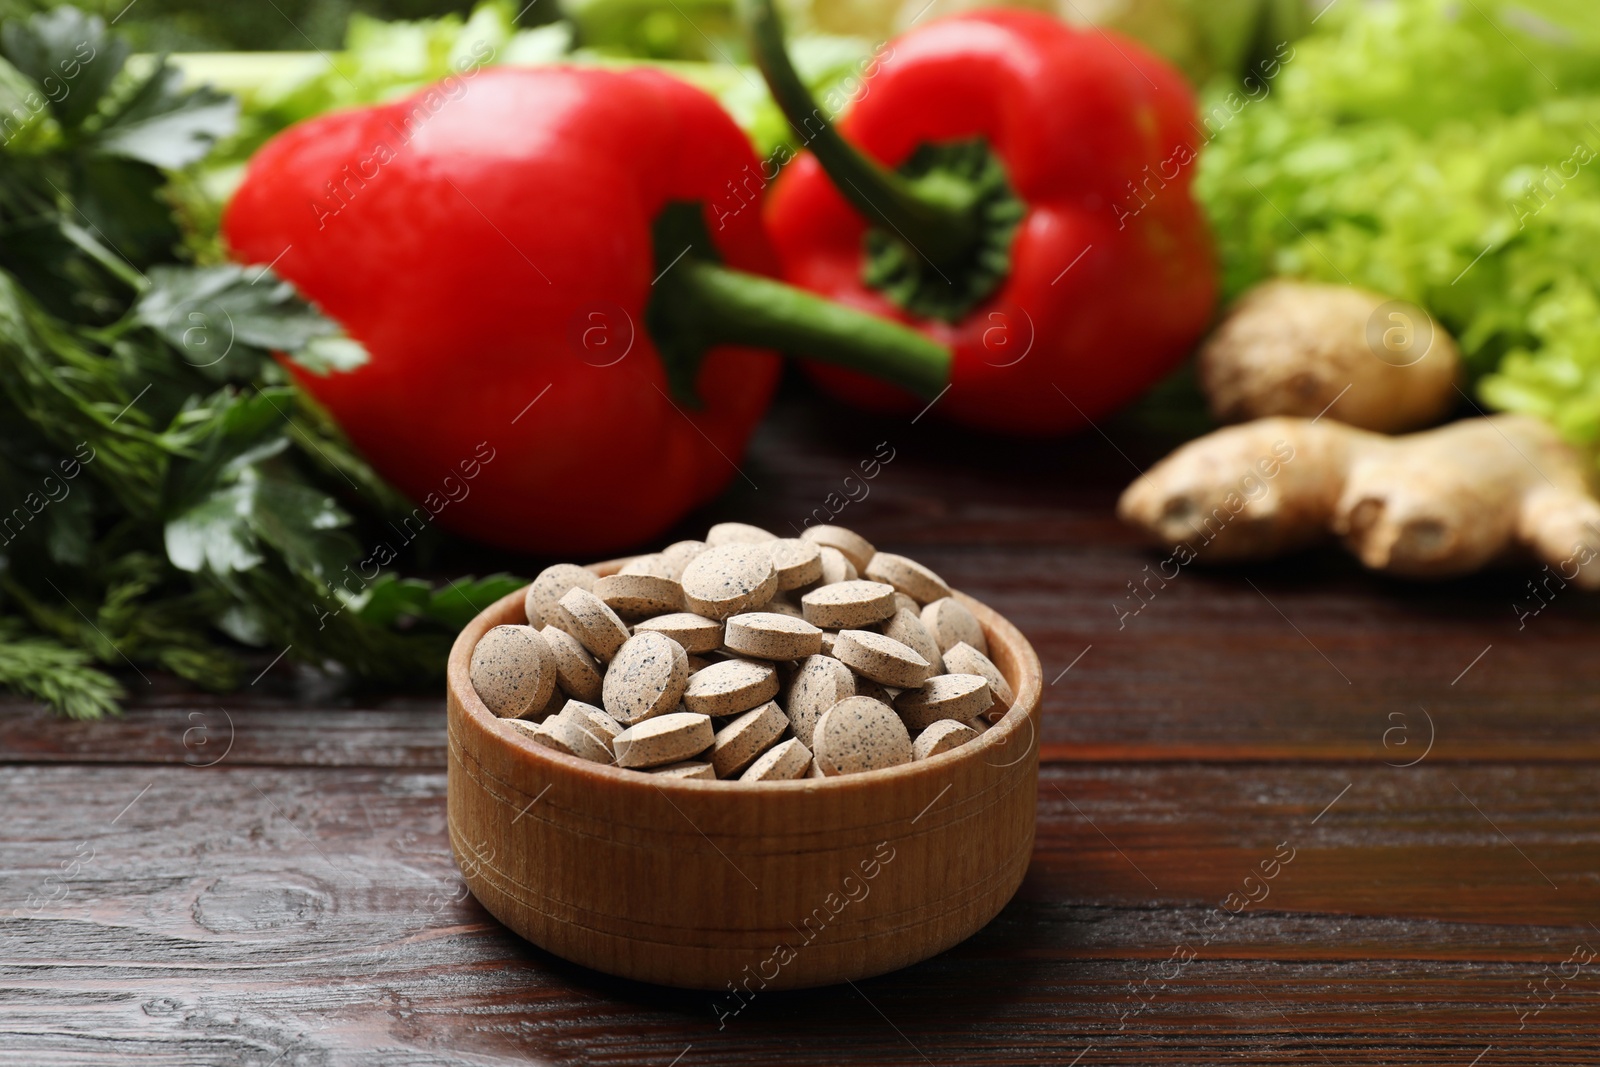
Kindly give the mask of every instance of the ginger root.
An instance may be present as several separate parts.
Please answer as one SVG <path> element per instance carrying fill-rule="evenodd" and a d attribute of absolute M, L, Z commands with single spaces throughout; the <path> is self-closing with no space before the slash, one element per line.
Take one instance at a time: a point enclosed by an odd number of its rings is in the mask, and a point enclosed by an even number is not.
<path fill-rule="evenodd" d="M 1220 430 L 1182 446 L 1129 486 L 1119 500 L 1118 516 L 1176 553 L 1213 562 L 1273 556 L 1311 545 L 1335 534 L 1368 568 L 1410 578 L 1441 578 L 1467 574 L 1488 565 L 1531 555 L 1583 589 L 1600 589 L 1600 506 L 1587 480 L 1585 459 L 1542 421 L 1527 416 L 1501 415 L 1463 420 L 1425 432 L 1391 438 L 1326 419 L 1268 418 Z"/>
<path fill-rule="evenodd" d="M 1242 295 L 1199 352 L 1198 376 L 1214 417 L 1225 423 L 1275 415 L 1326 416 L 1345 424 L 1392 434 L 1429 426 L 1445 416 L 1455 402 L 1460 360 L 1453 338 L 1421 309 L 1358 288 L 1279 280 L 1261 284 Z"/>

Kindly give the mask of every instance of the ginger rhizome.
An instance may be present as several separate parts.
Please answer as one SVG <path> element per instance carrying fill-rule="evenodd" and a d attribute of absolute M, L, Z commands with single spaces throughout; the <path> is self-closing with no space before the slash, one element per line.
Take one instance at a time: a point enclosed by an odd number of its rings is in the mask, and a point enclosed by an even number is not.
<path fill-rule="evenodd" d="M 1600 589 L 1600 506 L 1588 481 L 1586 459 L 1540 420 L 1515 414 L 1463 420 L 1432 430 L 1392 438 L 1327 419 L 1267 418 L 1217 431 L 1184 445 L 1130 485 L 1119 500 L 1118 515 L 1159 543 L 1216 562 L 1276 556 L 1337 536 L 1368 568 L 1410 578 L 1442 578 L 1467 574 L 1494 563 L 1530 557 L 1548 564 L 1561 578 L 1587 589 Z"/>
<path fill-rule="evenodd" d="M 1461 364 L 1457 348 L 1449 334 L 1420 308 L 1353 287 L 1280 280 L 1265 282 L 1246 292 L 1228 311 L 1199 353 L 1197 371 L 1213 417 L 1227 423 L 1271 416 L 1325 417 L 1366 429 L 1393 434 L 1419 429 L 1441 420 L 1462 397 L 1455 386 Z"/>

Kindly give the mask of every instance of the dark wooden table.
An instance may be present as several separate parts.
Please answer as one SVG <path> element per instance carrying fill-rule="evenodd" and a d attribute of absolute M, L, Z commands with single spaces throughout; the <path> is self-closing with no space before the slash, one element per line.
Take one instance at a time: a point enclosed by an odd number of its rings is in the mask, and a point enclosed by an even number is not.
<path fill-rule="evenodd" d="M 724 499 L 692 524 L 737 516 L 785 532 L 834 494 L 858 496 L 837 517 L 884 547 L 912 554 L 1011 618 L 1037 646 L 1047 681 L 1036 857 L 1020 893 L 989 927 L 951 952 L 901 972 L 843 987 L 763 996 L 720 1026 L 710 996 L 622 982 L 563 962 L 510 936 L 466 894 L 446 845 L 443 698 L 436 693 L 355 701 L 280 664 L 244 692 L 215 699 L 154 677 L 123 720 L 75 726 L 15 701 L 0 708 L 0 1047 L 14 1064 L 599 1064 L 901 1063 L 1550 1065 L 1600 1062 L 1600 604 L 1568 591 L 1519 624 L 1527 571 L 1423 588 L 1374 579 L 1331 552 L 1232 572 L 1189 568 L 1163 586 L 1143 583 L 1152 562 L 1110 513 L 1118 489 L 1173 442 L 1126 419 L 1062 443 L 977 440 L 935 422 L 849 414 L 791 383 Z M 894 456 L 870 482 L 844 483 L 883 443 Z"/>

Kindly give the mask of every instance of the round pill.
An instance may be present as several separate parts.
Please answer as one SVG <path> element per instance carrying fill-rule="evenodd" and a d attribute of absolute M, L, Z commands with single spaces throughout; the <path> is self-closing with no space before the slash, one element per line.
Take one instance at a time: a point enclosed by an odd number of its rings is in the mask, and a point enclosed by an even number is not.
<path fill-rule="evenodd" d="M 929 603 L 922 609 L 920 617 L 924 626 L 933 637 L 941 651 L 963 642 L 987 656 L 988 650 L 987 641 L 981 626 L 976 617 L 963 605 L 953 597 L 944 597 Z"/>
<path fill-rule="evenodd" d="M 856 695 L 869 697 L 887 705 L 893 706 L 894 700 L 903 690 L 885 686 L 868 678 L 856 676 L 855 681 Z"/>
<path fill-rule="evenodd" d="M 786 538 L 766 542 L 764 546 L 769 549 L 778 578 L 778 589 L 782 591 L 794 589 L 814 583 L 822 577 L 822 565 L 820 552 L 817 545 L 799 538 Z"/>
<path fill-rule="evenodd" d="M 635 557 L 623 565 L 618 571 L 617 575 L 644 575 L 673 578 L 663 553 L 651 553 Z"/>
<path fill-rule="evenodd" d="M 920 617 L 921 607 L 915 600 L 903 593 L 897 590 L 894 595 L 897 610 L 906 610 Z"/>
<path fill-rule="evenodd" d="M 567 695 L 591 703 L 600 701 L 602 693 L 602 675 L 598 664 L 578 640 L 565 631 L 553 625 L 547 625 L 540 632 L 548 647 L 555 667 L 559 689 Z"/>
<path fill-rule="evenodd" d="M 619 615 L 638 617 L 680 611 L 683 605 L 683 591 L 680 584 L 672 578 L 649 574 L 618 574 L 599 578 L 591 591 Z"/>
<path fill-rule="evenodd" d="M 571 719 L 605 744 L 609 750 L 614 739 L 622 730 L 624 726 L 600 708 L 579 700 L 566 700 L 558 714 Z"/>
<path fill-rule="evenodd" d="M 872 544 L 855 532 L 841 526 L 831 525 L 822 525 L 807 528 L 801 535 L 803 539 L 838 551 L 859 571 L 863 571 L 876 552 Z"/>
<path fill-rule="evenodd" d="M 882 634 L 910 647 L 925 659 L 930 665 L 934 674 L 944 673 L 944 669 L 939 646 L 916 612 L 901 608 L 883 627 Z"/>
<path fill-rule="evenodd" d="M 776 703 L 770 701 L 739 716 L 716 732 L 709 756 L 718 779 L 733 778 L 780 738 L 788 727 L 788 719 Z"/>
<path fill-rule="evenodd" d="M 498 719 L 497 723 L 505 733 L 512 735 L 526 736 L 530 737 L 543 724 L 527 719 L 515 718 L 517 719 Z"/>
<path fill-rule="evenodd" d="M 932 665 L 914 650 L 902 643 L 886 636 L 868 631 L 842 630 L 834 641 L 834 656 L 860 675 L 884 685 L 900 688 L 916 688 L 931 675 Z"/>
<path fill-rule="evenodd" d="M 611 661 L 603 680 L 603 704 L 606 712 L 623 724 L 633 724 L 673 710 L 683 697 L 690 677 L 686 653 L 680 645 L 664 634 L 646 630 L 628 638 Z"/>
<path fill-rule="evenodd" d="M 919 734 L 913 743 L 913 760 L 923 760 L 961 746 L 978 736 L 978 731 L 963 723 L 950 719 L 941 719 L 931 724 Z"/>
<path fill-rule="evenodd" d="M 713 742 L 714 734 L 710 719 L 703 714 L 674 713 L 647 719 L 622 731 L 613 741 L 617 765 L 623 767 L 648 767 L 683 761 L 706 750 Z"/>
<path fill-rule="evenodd" d="M 535 742 L 556 751 L 592 762 L 605 763 L 613 762 L 612 752 L 605 743 L 575 720 L 557 715 L 536 726 L 528 735 Z"/>
<path fill-rule="evenodd" d="M 686 612 L 676 612 L 644 620 L 634 627 L 635 634 L 649 631 L 661 633 L 675 641 L 688 653 L 700 653 L 714 651 L 723 645 L 723 622 Z"/>
<path fill-rule="evenodd" d="M 947 674 L 930 677 L 919 688 L 908 688 L 895 699 L 894 705 L 909 728 L 914 731 L 922 730 L 941 719 L 967 720 L 987 710 L 992 705 L 992 694 L 987 681 L 982 676 L 970 674 Z"/>
<path fill-rule="evenodd" d="M 827 546 L 823 546 L 818 549 L 822 572 L 819 581 L 819 585 L 828 585 L 840 582 L 857 580 L 859 576 L 857 568 L 838 550 Z"/>
<path fill-rule="evenodd" d="M 891 618 L 895 611 L 894 588 L 886 584 L 862 580 L 852 580 L 825 585 L 804 594 L 801 601 L 805 620 L 825 629 L 855 628 Z"/>
<path fill-rule="evenodd" d="M 666 576 L 681 581 L 682 575 L 689 562 L 709 547 L 706 542 L 697 540 L 685 540 L 671 544 L 659 554 L 662 558 L 666 568 Z"/>
<path fill-rule="evenodd" d="M 912 759 L 911 739 L 905 725 L 889 707 L 869 698 L 853 697 L 837 703 L 822 715 L 815 728 L 813 749 L 814 759 L 828 775 L 856 773 L 904 764 Z"/>
<path fill-rule="evenodd" d="M 715 780 L 715 773 L 710 763 L 698 761 L 686 761 L 643 769 L 647 773 L 666 778 L 678 778 L 694 780 Z"/>
<path fill-rule="evenodd" d="M 591 589 L 597 579 L 595 574 L 586 568 L 567 563 L 561 563 L 545 568 L 528 587 L 524 596 L 524 607 L 529 624 L 537 628 L 554 622 L 556 607 L 561 597 L 574 588 Z"/>
<path fill-rule="evenodd" d="M 773 612 L 757 612 L 733 616 L 726 621 L 724 640 L 727 648 L 741 654 L 769 660 L 791 660 L 800 659 L 820 652 L 822 631 L 804 620 Z"/>
<path fill-rule="evenodd" d="M 987 655 L 964 643 L 959 643 L 944 652 L 945 670 L 950 673 L 980 674 L 988 681 L 995 700 L 986 714 L 990 717 L 998 717 L 1008 711 L 1015 699 L 1014 690 Z"/>
<path fill-rule="evenodd" d="M 841 700 L 856 695 L 855 675 L 841 662 L 826 655 L 813 655 L 804 660 L 787 686 L 784 705 L 794 736 L 809 746 L 816 723 L 823 713 Z"/>
<path fill-rule="evenodd" d="M 627 628 L 616 614 L 589 590 L 575 588 L 568 591 L 557 603 L 552 623 L 575 638 L 600 661 L 608 662 L 629 636 Z"/>
<path fill-rule="evenodd" d="M 725 522 L 713 525 L 708 532 L 706 539 L 707 544 L 714 547 L 731 544 L 768 542 L 777 539 L 777 535 L 757 526 L 736 522 Z"/>
<path fill-rule="evenodd" d="M 777 577 L 769 551 L 759 544 L 734 543 L 710 548 L 693 559 L 685 569 L 682 580 L 685 606 L 690 612 L 721 620 L 735 614 L 759 609 L 771 599 L 777 588 Z"/>
<path fill-rule="evenodd" d="M 834 639 L 836 639 L 836 634 L 829 631 L 824 631 L 821 640 L 821 653 L 832 657 Z"/>
<path fill-rule="evenodd" d="M 862 572 L 866 578 L 888 584 L 909 596 L 920 604 L 925 604 L 951 595 L 951 590 L 941 578 L 930 569 L 915 561 L 897 554 L 877 552 Z"/>
<path fill-rule="evenodd" d="M 741 713 L 772 699 L 778 692 L 777 672 L 770 665 L 735 659 L 730 659 L 713 663 L 690 676 L 683 698 L 684 704 L 689 711 L 708 715 L 723 716 Z"/>
<path fill-rule="evenodd" d="M 861 577 L 853 563 L 845 558 L 845 554 L 837 549 L 830 549 L 825 544 L 817 551 L 822 563 L 822 576 L 818 580 L 818 585 L 831 585 L 835 582 L 852 582 Z"/>
<path fill-rule="evenodd" d="M 500 718 L 518 718 L 543 709 L 554 689 L 557 672 L 548 647 L 533 626 L 503 625 L 492 628 L 479 639 L 471 657 L 469 676 L 474 689 L 487 708 Z"/>
<path fill-rule="evenodd" d="M 795 737 L 774 746 L 758 757 L 740 776 L 740 781 L 776 781 L 797 779 L 805 776 L 812 763 L 812 755 L 808 748 Z"/>

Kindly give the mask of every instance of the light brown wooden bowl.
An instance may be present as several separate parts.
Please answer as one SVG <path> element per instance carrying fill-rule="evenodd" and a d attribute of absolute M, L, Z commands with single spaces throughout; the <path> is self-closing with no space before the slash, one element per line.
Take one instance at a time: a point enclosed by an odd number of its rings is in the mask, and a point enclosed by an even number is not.
<path fill-rule="evenodd" d="M 470 652 L 492 626 L 526 622 L 521 591 L 498 601 L 470 622 L 453 645 L 448 668 L 448 821 L 452 848 L 469 888 L 490 912 L 522 937 L 567 960 L 615 975 L 674 986 L 725 991 L 730 1012 L 754 990 L 815 986 L 868 977 L 919 962 L 961 942 L 989 922 L 1013 896 L 1029 865 L 1034 840 L 1041 670 L 1036 654 L 1021 633 L 985 605 L 957 593 L 984 626 L 992 657 L 1018 696 L 1002 720 L 971 743 L 928 760 L 872 772 L 822 779 L 759 783 L 664 780 L 563 755 L 508 733 L 478 698 L 469 681 Z M 622 560 L 593 568 L 611 574 Z"/>

